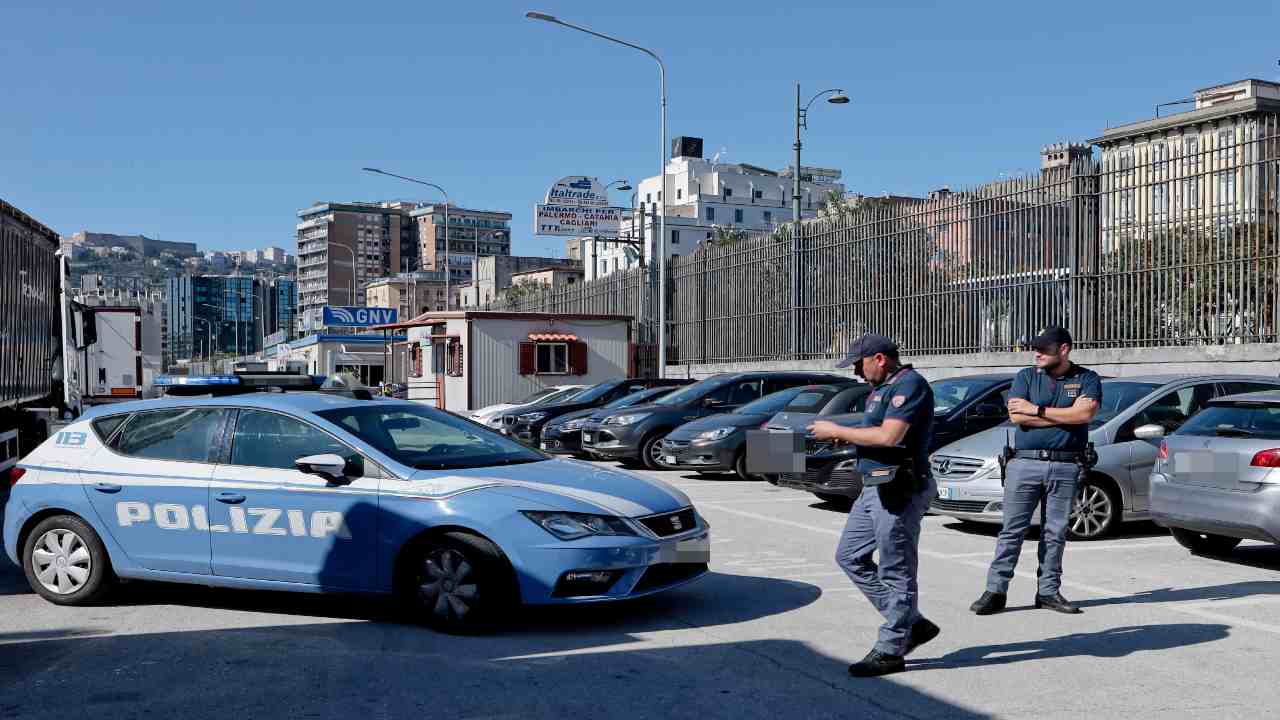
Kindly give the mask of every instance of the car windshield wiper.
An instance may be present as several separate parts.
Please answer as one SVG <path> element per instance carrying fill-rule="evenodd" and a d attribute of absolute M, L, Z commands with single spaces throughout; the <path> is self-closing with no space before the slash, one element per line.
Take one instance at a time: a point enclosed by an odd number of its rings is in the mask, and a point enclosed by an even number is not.
<path fill-rule="evenodd" d="M 1229 426 L 1220 426 L 1214 429 L 1215 435 L 1226 437 L 1250 437 L 1256 434 L 1251 430 Z"/>

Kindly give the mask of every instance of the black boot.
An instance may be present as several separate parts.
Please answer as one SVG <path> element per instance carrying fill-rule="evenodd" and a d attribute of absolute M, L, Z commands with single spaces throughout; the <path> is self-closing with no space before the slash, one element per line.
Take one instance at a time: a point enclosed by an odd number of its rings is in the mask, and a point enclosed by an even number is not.
<path fill-rule="evenodd" d="M 979 599 L 970 606 L 970 610 L 978 615 L 989 615 L 997 613 L 1005 609 L 1006 605 L 1006 594 L 985 591 Z"/>
<path fill-rule="evenodd" d="M 1066 614 L 1081 614 L 1082 610 L 1063 597 L 1060 593 L 1055 593 L 1053 596 L 1046 596 L 1037 594 L 1034 603 L 1035 608 L 1043 608 Z"/>
<path fill-rule="evenodd" d="M 908 641 L 904 651 L 904 657 L 912 652 L 920 646 L 932 640 L 938 636 L 941 628 L 927 619 L 922 617 L 912 627 Z"/>
<path fill-rule="evenodd" d="M 873 649 L 863 660 L 849 666 L 848 671 L 852 677 L 875 677 L 899 672 L 905 669 L 905 664 L 902 656 L 888 655 Z"/>

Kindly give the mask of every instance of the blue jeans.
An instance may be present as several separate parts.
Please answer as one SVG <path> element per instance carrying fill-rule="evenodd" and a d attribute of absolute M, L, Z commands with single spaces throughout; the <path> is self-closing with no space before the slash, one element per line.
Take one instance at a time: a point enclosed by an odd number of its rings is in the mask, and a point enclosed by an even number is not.
<path fill-rule="evenodd" d="M 999 534 L 994 557 L 988 575 L 987 590 L 996 593 L 1006 593 L 1018 561 L 1023 541 L 1033 515 L 1044 496 L 1045 500 L 1045 516 L 1041 518 L 1041 536 L 1038 546 L 1039 573 L 1038 594 L 1051 597 L 1059 592 L 1069 516 L 1077 487 L 1079 467 L 1072 463 L 1014 459 L 1007 466 L 1003 505 L 1003 526 Z"/>
<path fill-rule="evenodd" d="M 884 486 L 864 488 L 851 510 L 836 552 L 836 562 L 884 618 L 875 648 L 882 653 L 903 656 L 913 626 L 921 617 L 918 608 L 918 549 L 922 518 L 937 487 L 931 479 L 925 488 L 917 491 L 897 492 Z M 879 566 L 871 557 L 878 550 Z"/>

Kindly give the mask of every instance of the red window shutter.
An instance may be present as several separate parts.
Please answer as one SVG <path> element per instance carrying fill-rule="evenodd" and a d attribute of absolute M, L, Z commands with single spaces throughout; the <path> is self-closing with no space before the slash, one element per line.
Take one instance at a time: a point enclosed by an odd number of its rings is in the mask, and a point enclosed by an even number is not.
<path fill-rule="evenodd" d="M 536 344 L 531 342 L 523 342 L 519 344 L 519 375 L 532 375 L 536 373 Z"/>
<path fill-rule="evenodd" d="M 451 343 L 450 374 L 455 377 L 461 377 L 463 374 L 463 360 L 464 356 L 463 349 L 463 345 L 459 342 L 455 341 Z"/>
<path fill-rule="evenodd" d="M 583 342 L 574 342 L 569 344 L 570 360 L 570 370 L 573 375 L 583 375 L 587 374 L 588 345 Z"/>

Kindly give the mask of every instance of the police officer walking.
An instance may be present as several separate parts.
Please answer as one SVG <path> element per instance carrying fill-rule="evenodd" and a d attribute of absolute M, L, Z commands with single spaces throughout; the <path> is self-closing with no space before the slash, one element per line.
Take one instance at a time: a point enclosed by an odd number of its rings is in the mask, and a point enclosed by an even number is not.
<path fill-rule="evenodd" d="M 854 366 L 857 373 L 873 385 L 861 425 L 855 429 L 820 420 L 809 427 L 815 438 L 837 440 L 859 447 L 858 463 L 865 487 L 851 510 L 835 555 L 838 564 L 885 619 L 874 647 L 864 659 L 848 667 L 854 677 L 878 676 L 905 670 L 904 656 L 939 635 L 939 628 L 921 615 L 918 609 L 918 547 L 922 518 L 936 490 L 928 466 L 928 449 L 934 417 L 934 400 L 930 385 L 909 365 L 901 365 L 898 346 L 882 335 L 866 334 L 850 345 L 846 358 L 836 367 Z M 879 567 L 871 557 L 878 551 Z"/>
<path fill-rule="evenodd" d="M 988 575 L 986 590 L 970 609 L 978 615 L 990 615 L 1005 609 L 1007 588 L 1013 576 L 1026 532 L 1037 505 L 1042 507 L 1041 536 L 1038 546 L 1039 570 L 1035 606 L 1073 615 L 1082 612 L 1061 595 L 1060 587 L 1067 528 L 1076 489 L 1088 462 L 1088 427 L 1103 397 L 1099 375 L 1070 361 L 1072 338 L 1062 327 L 1048 327 L 1032 341 L 1036 366 L 1018 372 L 1009 394 L 1008 409 L 1011 422 L 1016 425 L 1014 448 L 1005 468 L 1002 527 Z"/>

